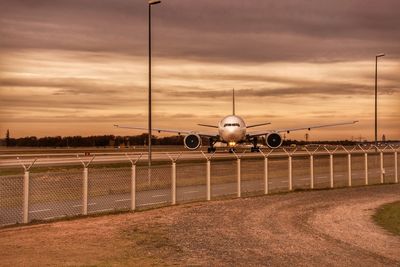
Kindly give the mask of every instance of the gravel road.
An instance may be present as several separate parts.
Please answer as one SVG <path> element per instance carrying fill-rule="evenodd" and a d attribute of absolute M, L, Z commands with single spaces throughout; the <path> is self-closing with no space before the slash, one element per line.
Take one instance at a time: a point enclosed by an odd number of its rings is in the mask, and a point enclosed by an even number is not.
<path fill-rule="evenodd" d="M 298 192 L 286 194 L 203 203 L 197 203 L 142 212 L 74 220 L 43 225 L 0 230 L 0 265 L 21 265 L 34 262 L 40 265 L 92 265 L 101 264 L 118 266 L 127 265 L 173 265 L 224 266 L 400 266 L 400 237 L 392 235 L 374 224 L 371 217 L 377 207 L 385 203 L 400 200 L 400 185 L 382 185 L 354 188 Z"/>

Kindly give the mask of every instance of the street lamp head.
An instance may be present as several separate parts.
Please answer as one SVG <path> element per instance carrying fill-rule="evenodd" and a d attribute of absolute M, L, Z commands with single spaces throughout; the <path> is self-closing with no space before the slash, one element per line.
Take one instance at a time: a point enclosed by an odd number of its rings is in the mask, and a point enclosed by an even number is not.
<path fill-rule="evenodd" d="M 376 57 L 382 57 L 386 55 L 383 53 L 376 55 Z"/>
<path fill-rule="evenodd" d="M 161 1 L 159 0 L 151 0 L 147 3 L 149 3 L 149 5 L 153 5 L 161 3 Z"/>

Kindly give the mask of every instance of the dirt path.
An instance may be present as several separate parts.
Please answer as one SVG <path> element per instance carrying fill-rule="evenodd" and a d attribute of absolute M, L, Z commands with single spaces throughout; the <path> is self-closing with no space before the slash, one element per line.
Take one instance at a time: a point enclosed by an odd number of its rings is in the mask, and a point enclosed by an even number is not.
<path fill-rule="evenodd" d="M 374 224 L 371 217 L 377 207 L 384 203 L 400 200 L 400 184 L 356 188 L 294 193 L 253 198 L 192 204 L 144 212 L 91 218 L 34 226 L 0 230 L 0 266 L 12 266 L 97 265 L 101 266 L 144 265 L 179 265 L 258 266 L 262 265 L 285 266 L 291 265 L 304 266 L 400 266 L 400 237 L 392 235 Z"/>

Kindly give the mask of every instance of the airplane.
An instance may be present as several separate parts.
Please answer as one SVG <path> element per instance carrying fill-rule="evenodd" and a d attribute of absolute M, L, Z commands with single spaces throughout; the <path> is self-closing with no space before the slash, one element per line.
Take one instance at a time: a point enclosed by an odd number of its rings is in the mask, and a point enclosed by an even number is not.
<path fill-rule="evenodd" d="M 258 123 L 260 124 L 247 125 L 243 119 L 235 114 L 235 93 L 233 89 L 232 96 L 233 107 L 232 114 L 225 117 L 216 125 L 198 124 L 200 126 L 217 129 L 217 132 L 211 133 L 199 131 L 155 128 L 151 129 L 159 132 L 176 133 L 180 135 L 185 133 L 184 144 L 185 148 L 189 150 L 197 150 L 202 144 L 202 137 L 205 137 L 209 139 L 208 153 L 215 152 L 216 150 L 215 144 L 218 142 L 227 143 L 230 152 L 234 151 L 237 144 L 248 142 L 252 142 L 251 152 L 259 152 L 258 141 L 258 137 L 265 135 L 265 141 L 267 146 L 272 149 L 278 148 L 282 145 L 283 141 L 281 133 L 289 133 L 293 131 L 308 130 L 319 128 L 329 127 L 353 124 L 357 123 L 359 121 L 352 121 L 329 124 L 309 126 L 296 128 L 279 129 L 271 130 L 252 131 L 248 132 L 247 129 L 271 124 L 270 122 Z M 115 127 L 120 128 L 139 130 L 148 130 L 148 128 L 118 125 L 114 125 Z"/>

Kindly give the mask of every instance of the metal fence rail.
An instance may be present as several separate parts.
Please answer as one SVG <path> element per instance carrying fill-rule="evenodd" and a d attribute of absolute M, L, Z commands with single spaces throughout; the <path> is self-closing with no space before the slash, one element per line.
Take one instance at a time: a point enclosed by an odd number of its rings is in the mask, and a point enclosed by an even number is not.
<path fill-rule="evenodd" d="M 9 161 L 0 168 L 0 226 L 57 218 L 117 211 L 143 209 L 192 201 L 260 195 L 292 190 L 345 187 L 389 183 L 398 183 L 398 147 L 325 147 L 304 147 L 293 149 L 265 150 L 257 153 L 211 154 L 188 154 L 164 155 L 164 161 L 157 162 L 150 168 L 145 165 L 146 161 L 138 154 L 118 156 L 119 161 L 112 161 L 113 165 L 99 157 L 75 158 L 74 165 L 61 165 L 59 158 L 53 166 L 50 159 L 18 159 L 17 163 L 23 168 L 17 171 Z"/>

